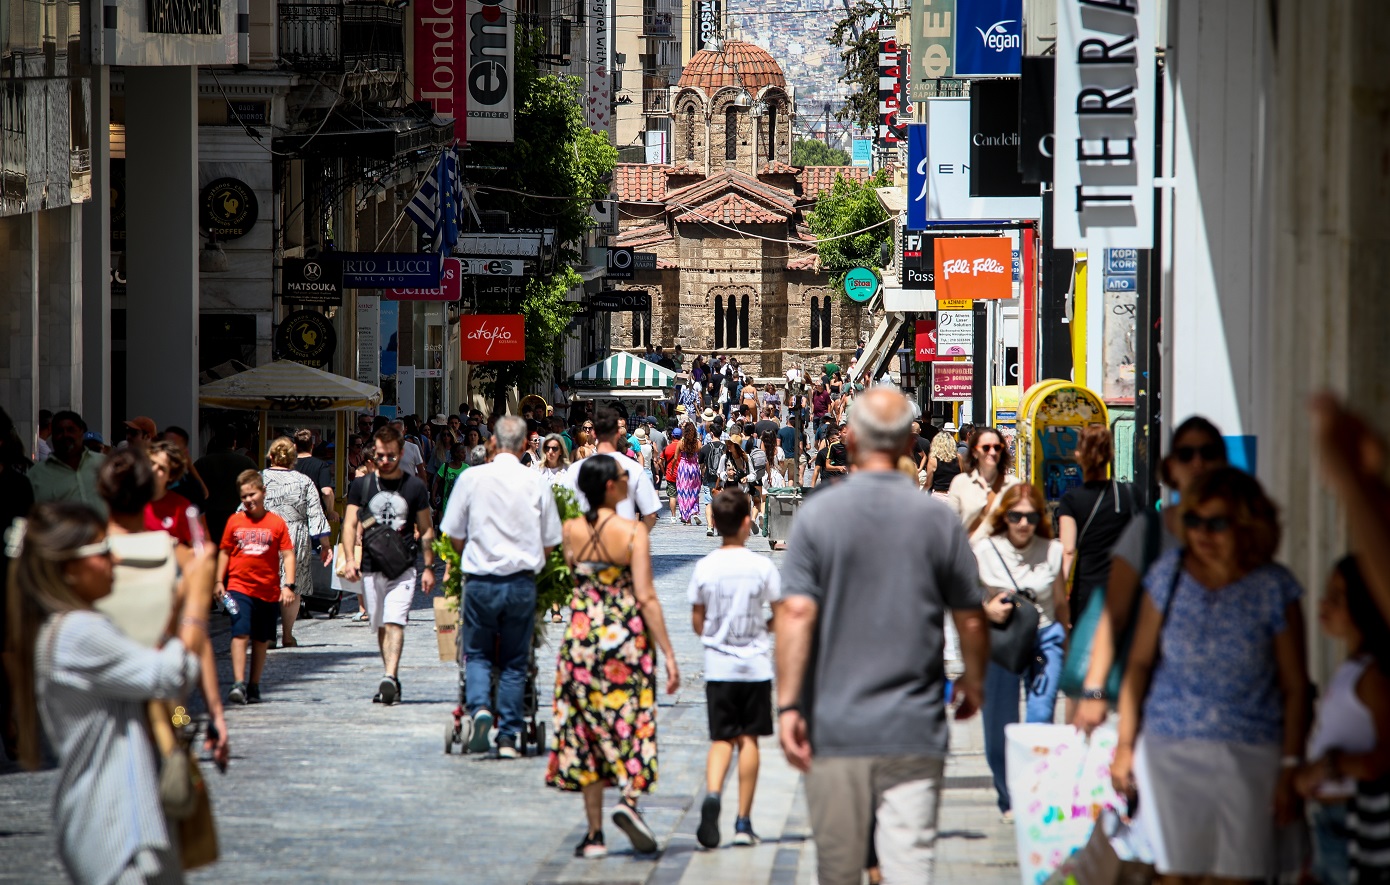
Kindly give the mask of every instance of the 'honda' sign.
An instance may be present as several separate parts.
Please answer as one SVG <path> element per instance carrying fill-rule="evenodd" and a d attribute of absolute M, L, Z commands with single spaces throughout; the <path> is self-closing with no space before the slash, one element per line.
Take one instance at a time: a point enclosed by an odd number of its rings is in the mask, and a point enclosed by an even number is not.
<path fill-rule="evenodd" d="M 477 314 L 460 316 L 461 359 L 466 362 L 502 362 L 525 361 L 525 348 L 524 317 L 520 315 L 488 315 Z"/>
<path fill-rule="evenodd" d="M 438 115 L 455 119 L 455 134 L 460 144 L 466 143 L 467 125 L 467 87 L 466 42 L 458 11 L 463 0 L 420 0 L 415 9 L 413 70 L 417 99 L 431 104 Z"/>

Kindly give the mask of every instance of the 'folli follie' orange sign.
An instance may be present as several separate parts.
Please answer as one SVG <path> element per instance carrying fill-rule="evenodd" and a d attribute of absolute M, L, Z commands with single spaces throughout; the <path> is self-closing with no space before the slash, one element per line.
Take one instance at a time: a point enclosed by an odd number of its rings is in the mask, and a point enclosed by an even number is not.
<path fill-rule="evenodd" d="M 1012 297 L 1012 243 L 1008 237 L 938 237 L 935 241 L 935 292 L 937 299 L 1007 299 Z"/>

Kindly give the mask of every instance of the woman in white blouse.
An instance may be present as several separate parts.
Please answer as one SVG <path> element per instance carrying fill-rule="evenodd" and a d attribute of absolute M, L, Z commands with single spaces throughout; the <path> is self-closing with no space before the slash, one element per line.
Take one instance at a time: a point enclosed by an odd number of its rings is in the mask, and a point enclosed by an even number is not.
<path fill-rule="evenodd" d="M 1004 490 L 981 529 L 987 533 L 972 544 L 978 566 L 986 614 L 993 623 L 1004 623 L 1011 612 L 1013 595 L 1030 600 L 1040 614 L 1034 665 L 1017 675 L 991 661 L 987 671 L 983 717 L 986 757 L 994 779 L 999 809 L 1007 821 L 1012 819 L 1010 798 L 1005 779 L 1004 748 L 1005 726 L 1018 721 L 1020 684 L 1026 689 L 1027 722 L 1053 722 L 1067 627 L 1067 606 L 1062 569 L 1062 547 L 1047 521 L 1042 493 L 1032 484 L 1016 483 Z"/>
<path fill-rule="evenodd" d="M 1001 494 L 1020 481 L 1008 472 L 1008 451 L 1002 435 L 993 427 L 983 426 L 974 430 L 969 438 L 964 470 L 953 479 L 948 490 L 947 502 L 954 509 L 973 543 L 989 535 L 992 515 L 999 510 Z"/>

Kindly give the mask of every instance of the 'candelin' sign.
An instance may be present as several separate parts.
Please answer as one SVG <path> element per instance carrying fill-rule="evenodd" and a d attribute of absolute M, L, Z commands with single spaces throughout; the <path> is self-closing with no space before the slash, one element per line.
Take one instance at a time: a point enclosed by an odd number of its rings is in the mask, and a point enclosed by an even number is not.
<path fill-rule="evenodd" d="M 524 320 L 522 315 L 475 315 L 463 315 L 460 319 L 461 359 L 466 362 L 508 362 L 525 360 Z"/>
<path fill-rule="evenodd" d="M 938 299 L 1007 299 L 1012 297 L 1012 243 L 1008 237 L 971 237 L 949 238 L 943 237 L 935 240 L 935 289 Z"/>
<path fill-rule="evenodd" d="M 418 100 L 429 102 L 440 116 L 454 118 L 456 136 L 460 143 L 466 142 L 467 110 L 467 50 L 466 31 L 459 15 L 465 0 L 420 0 L 415 9 L 413 72 Z"/>
<path fill-rule="evenodd" d="M 1056 211 L 1053 245 L 1060 248 L 1100 250 L 1104 248 L 1153 248 L 1153 196 L 1156 86 L 1155 55 L 1157 0 L 1059 0 L 1057 14 L 1054 183 Z"/>

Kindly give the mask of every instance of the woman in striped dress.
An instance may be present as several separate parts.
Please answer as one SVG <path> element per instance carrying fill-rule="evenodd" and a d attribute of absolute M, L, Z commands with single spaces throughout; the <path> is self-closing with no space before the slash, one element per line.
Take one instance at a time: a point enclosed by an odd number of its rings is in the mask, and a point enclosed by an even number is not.
<path fill-rule="evenodd" d="M 198 679 L 198 654 L 204 646 L 216 550 L 212 544 L 188 566 L 168 631 L 171 637 L 159 648 L 146 648 L 124 634 L 92 605 L 111 593 L 113 568 L 104 522 L 84 505 L 64 502 L 38 505 L 26 522 L 18 519 L 6 534 L 6 548 L 15 562 L 8 606 L 16 616 L 8 623 L 21 762 L 31 769 L 39 766 L 39 722 L 61 760 L 54 808 L 58 855 L 69 877 L 80 885 L 183 882 L 181 863 L 160 804 L 156 755 L 148 729 L 147 700 L 181 698 Z"/>
<path fill-rule="evenodd" d="M 676 475 L 678 510 L 681 522 L 687 524 L 699 520 L 698 513 L 702 478 L 699 457 L 699 438 L 693 423 L 686 423 L 682 431 L 681 444 L 677 455 L 678 461 Z"/>

